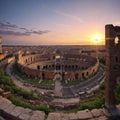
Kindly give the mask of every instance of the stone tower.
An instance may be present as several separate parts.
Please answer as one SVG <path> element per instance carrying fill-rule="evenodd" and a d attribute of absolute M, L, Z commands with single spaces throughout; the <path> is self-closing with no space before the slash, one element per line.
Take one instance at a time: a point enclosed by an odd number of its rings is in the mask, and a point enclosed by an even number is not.
<path fill-rule="evenodd" d="M 2 53 L 2 37 L 0 35 L 0 53 Z"/>
<path fill-rule="evenodd" d="M 105 28 L 105 34 L 106 50 L 106 80 L 105 84 L 106 82 L 105 98 L 106 96 L 105 101 L 105 106 L 109 109 L 115 108 L 115 95 L 114 91 L 116 87 L 116 84 L 119 79 L 120 75 L 120 27 L 118 26 L 113 26 L 111 23 L 110 25 L 106 25 Z"/>

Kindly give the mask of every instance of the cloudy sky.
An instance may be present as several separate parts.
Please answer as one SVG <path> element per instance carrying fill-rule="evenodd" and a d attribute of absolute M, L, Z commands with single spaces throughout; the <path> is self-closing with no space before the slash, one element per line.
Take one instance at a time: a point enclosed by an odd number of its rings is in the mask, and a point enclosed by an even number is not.
<path fill-rule="evenodd" d="M 109 24 L 120 25 L 120 0 L 0 0 L 0 35 L 2 35 L 3 39 L 3 44 L 14 45 L 18 44 L 21 45 L 63 45 L 65 44 L 70 45 L 74 44 L 75 45 L 83 45 L 88 44 L 86 45 L 99 44 L 104 44 L 104 28 L 106 24 Z M 96 44 L 96 39 L 99 40 Z"/>

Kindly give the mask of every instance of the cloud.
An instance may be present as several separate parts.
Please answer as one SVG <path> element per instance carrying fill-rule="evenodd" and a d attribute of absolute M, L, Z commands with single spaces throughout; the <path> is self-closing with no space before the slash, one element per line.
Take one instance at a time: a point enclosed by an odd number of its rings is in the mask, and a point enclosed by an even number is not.
<path fill-rule="evenodd" d="M 37 30 L 39 31 L 34 30 L 30 30 L 26 28 L 17 26 L 17 25 L 12 24 L 8 22 L 1 22 L 0 20 L 0 34 L 4 35 L 8 35 L 23 36 L 30 36 L 31 34 L 35 34 L 40 35 L 45 34 L 49 32 L 51 31 L 45 30 Z"/>
<path fill-rule="evenodd" d="M 24 32 L 24 33 L 12 31 L 8 31 L 0 30 L 0 34 L 4 35 L 8 35 L 21 36 L 29 36 L 30 34 L 31 33 Z"/>
<path fill-rule="evenodd" d="M 17 28 L 17 26 L 9 23 L 10 22 L 0 22 L 0 28 L 2 29 L 6 29 Z"/>
<path fill-rule="evenodd" d="M 81 23 L 83 23 L 83 20 L 78 16 L 73 15 L 63 12 L 55 10 L 53 11 L 58 14 L 72 19 L 77 21 Z"/>

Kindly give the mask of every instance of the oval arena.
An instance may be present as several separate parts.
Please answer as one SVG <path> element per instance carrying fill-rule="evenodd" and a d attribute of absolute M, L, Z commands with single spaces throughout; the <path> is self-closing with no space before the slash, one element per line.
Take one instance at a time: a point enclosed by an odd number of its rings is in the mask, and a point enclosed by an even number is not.
<path fill-rule="evenodd" d="M 38 54 L 23 56 L 19 54 L 18 61 L 18 65 L 21 71 L 30 77 L 36 78 L 42 80 L 55 80 L 57 76 L 56 77 L 56 73 L 58 75 L 59 73 L 60 77 L 57 79 L 66 80 L 79 80 L 83 78 L 88 77 L 92 75 L 97 72 L 97 71 L 99 67 L 99 63 L 97 59 L 97 58 L 88 55 L 76 54 L 69 54 L 71 53 L 63 54 L 59 52 L 61 51 L 57 50 L 54 53 L 50 54 Z"/>

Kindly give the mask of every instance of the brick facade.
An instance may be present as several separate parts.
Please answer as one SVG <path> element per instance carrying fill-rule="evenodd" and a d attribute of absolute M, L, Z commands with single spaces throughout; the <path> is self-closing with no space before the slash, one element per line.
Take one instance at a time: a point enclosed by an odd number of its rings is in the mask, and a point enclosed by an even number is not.
<path fill-rule="evenodd" d="M 18 65 L 22 72 L 32 77 L 41 79 L 45 80 L 53 80 L 55 76 L 56 72 L 55 71 L 55 54 L 47 55 L 43 55 L 35 54 L 37 55 L 20 56 L 19 58 Z M 62 79 L 66 80 L 70 80 L 81 79 L 82 77 L 86 77 L 91 75 L 98 71 L 99 63 L 97 59 L 93 57 L 85 55 L 64 55 L 65 60 L 61 63 L 62 69 L 62 73 L 60 70 L 60 72 L 62 75 Z M 35 64 L 35 68 L 29 67 L 31 64 Z"/>

